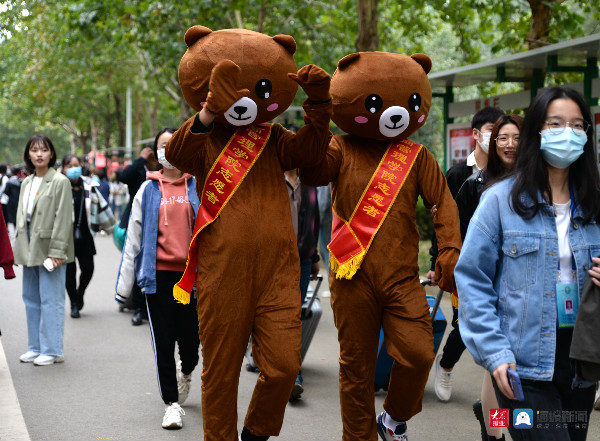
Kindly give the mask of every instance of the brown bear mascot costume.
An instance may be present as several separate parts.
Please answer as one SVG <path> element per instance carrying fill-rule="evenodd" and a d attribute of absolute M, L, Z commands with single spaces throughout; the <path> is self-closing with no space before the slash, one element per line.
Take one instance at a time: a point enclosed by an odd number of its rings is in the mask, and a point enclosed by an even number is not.
<path fill-rule="evenodd" d="M 180 63 L 179 80 L 185 99 L 198 113 L 183 124 L 166 147 L 166 159 L 176 167 L 197 177 L 201 205 L 194 230 L 186 271 L 174 289 L 175 298 L 188 303 L 194 282 L 197 290 L 197 307 L 203 359 L 202 384 L 202 405 L 205 441 L 237 441 L 237 400 L 240 369 L 250 335 L 253 342 L 253 354 L 260 372 L 247 413 L 241 437 L 242 441 L 263 440 L 280 433 L 286 405 L 300 367 L 301 336 L 299 278 L 300 265 L 283 171 L 318 164 L 324 160 L 330 138 L 329 125 L 332 109 L 329 87 L 331 77 L 318 66 L 308 65 L 298 71 L 293 57 L 296 47 L 294 39 L 287 35 L 268 36 L 244 29 L 211 30 L 202 26 L 195 26 L 186 31 L 185 40 L 188 48 Z M 299 83 L 309 98 L 304 102 L 305 124 L 296 135 L 277 124 L 265 123 L 283 112 L 293 101 Z"/>
<path fill-rule="evenodd" d="M 340 346 L 340 394 L 344 441 L 375 441 L 378 431 L 383 440 L 406 440 L 406 421 L 419 412 L 430 367 L 434 359 L 432 330 L 425 292 L 419 281 L 418 266 L 419 236 L 416 225 L 416 205 L 419 194 L 428 207 L 437 206 L 434 224 L 440 247 L 437 272 L 440 287 L 447 291 L 453 291 L 453 271 L 461 245 L 457 209 L 443 174 L 431 153 L 425 147 L 406 139 L 425 123 L 431 103 L 431 89 L 427 75 L 431 67 L 431 60 L 425 54 L 404 55 L 380 52 L 365 52 L 348 55 L 341 60 L 331 82 L 334 112 L 332 119 L 348 135 L 335 135 L 330 142 L 326 160 L 319 166 L 301 170 L 301 179 L 306 185 L 321 186 L 331 182 L 334 217 L 330 254 L 330 278 L 331 300 Z M 382 326 L 389 355 L 394 361 L 383 413 L 375 420 L 374 397 L 374 381 L 379 335 Z"/>

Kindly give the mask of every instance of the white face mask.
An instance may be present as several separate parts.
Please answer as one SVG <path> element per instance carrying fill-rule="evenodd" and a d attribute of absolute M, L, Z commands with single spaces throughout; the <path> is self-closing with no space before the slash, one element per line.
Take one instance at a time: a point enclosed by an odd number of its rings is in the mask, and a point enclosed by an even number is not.
<path fill-rule="evenodd" d="M 175 169 L 175 167 L 168 162 L 165 157 L 165 149 L 157 149 L 157 153 L 158 161 L 162 166 L 168 169 Z"/>
<path fill-rule="evenodd" d="M 480 133 L 483 139 L 480 143 L 478 140 L 479 145 L 483 151 L 487 154 L 489 150 L 489 144 L 491 137 L 491 132 L 488 132 L 484 133 L 480 131 Z"/>

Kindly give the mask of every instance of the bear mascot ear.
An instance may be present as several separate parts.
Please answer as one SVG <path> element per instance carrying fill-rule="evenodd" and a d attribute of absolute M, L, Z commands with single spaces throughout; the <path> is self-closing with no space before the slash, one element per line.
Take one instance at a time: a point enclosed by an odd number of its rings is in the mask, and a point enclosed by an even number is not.
<path fill-rule="evenodd" d="M 279 34 L 271 38 L 275 41 L 281 45 L 292 55 L 296 52 L 296 43 L 294 39 L 294 38 L 289 35 L 283 34 Z"/>
<path fill-rule="evenodd" d="M 197 41 L 201 38 L 213 32 L 212 30 L 203 26 L 197 25 L 187 29 L 184 39 L 187 46 L 190 47 Z"/>
<path fill-rule="evenodd" d="M 411 54 L 411 58 L 421 65 L 427 75 L 430 71 L 432 66 L 432 62 L 430 58 L 425 54 L 421 53 L 416 53 L 412 55 Z"/>
<path fill-rule="evenodd" d="M 353 53 L 343 57 L 339 62 L 338 65 L 338 69 L 341 70 L 345 69 L 348 66 L 359 59 L 360 57 L 360 53 Z"/>

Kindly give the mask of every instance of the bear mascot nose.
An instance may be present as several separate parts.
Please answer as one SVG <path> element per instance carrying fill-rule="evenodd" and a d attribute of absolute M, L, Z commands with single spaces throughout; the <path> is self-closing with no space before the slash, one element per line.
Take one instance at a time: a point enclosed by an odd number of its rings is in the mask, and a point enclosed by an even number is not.
<path fill-rule="evenodd" d="M 390 115 L 390 120 L 395 124 L 399 122 L 402 118 L 402 115 L 392 115 L 391 117 Z"/>
<path fill-rule="evenodd" d="M 234 110 L 237 114 L 242 115 L 248 110 L 248 108 L 244 106 L 236 106 L 235 105 Z"/>

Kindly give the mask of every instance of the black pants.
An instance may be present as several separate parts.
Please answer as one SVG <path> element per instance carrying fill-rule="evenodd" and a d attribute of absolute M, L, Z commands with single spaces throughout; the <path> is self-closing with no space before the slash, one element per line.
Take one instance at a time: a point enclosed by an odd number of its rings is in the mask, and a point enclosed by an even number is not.
<path fill-rule="evenodd" d="M 574 370 L 568 357 L 572 335 L 572 330 L 559 330 L 557 334 L 556 357 L 553 377 L 552 381 L 540 381 L 521 379 L 525 400 L 524 402 L 509 399 L 500 392 L 495 381 L 493 383 L 499 407 L 510 409 L 509 416 L 509 433 L 514 441 L 582 441 L 586 439 L 590 416 L 595 396 L 595 387 L 579 388 L 572 389 L 572 380 L 574 376 Z M 514 409 L 533 409 L 533 427 L 529 429 L 519 429 L 514 426 Z"/>
<path fill-rule="evenodd" d="M 183 374 L 191 374 L 199 361 L 199 345 L 200 345 L 197 313 L 195 299 L 192 297 L 190 304 L 184 305 L 176 302 L 173 297 L 173 287 L 182 276 L 182 272 L 166 271 L 157 271 L 156 275 L 157 283 L 157 292 L 153 294 L 146 294 L 146 298 L 152 343 L 155 355 L 159 387 L 163 401 L 167 404 L 178 401 L 178 397 L 175 355 L 174 357 L 175 344 L 177 341 Z"/>
<path fill-rule="evenodd" d="M 83 306 L 83 298 L 86 290 L 92 278 L 94 270 L 94 255 L 77 255 L 76 259 L 79 264 L 80 272 L 79 283 L 79 287 L 77 287 L 76 274 L 76 261 L 67 264 L 66 271 L 66 289 L 71 303 L 71 307 L 76 306 L 80 310 Z"/>
<path fill-rule="evenodd" d="M 443 349 L 443 355 L 439 365 L 445 369 L 452 369 L 459 360 L 462 354 L 466 348 L 461 338 L 458 320 L 458 309 L 453 306 L 453 311 L 452 330 L 449 334 Z"/>

